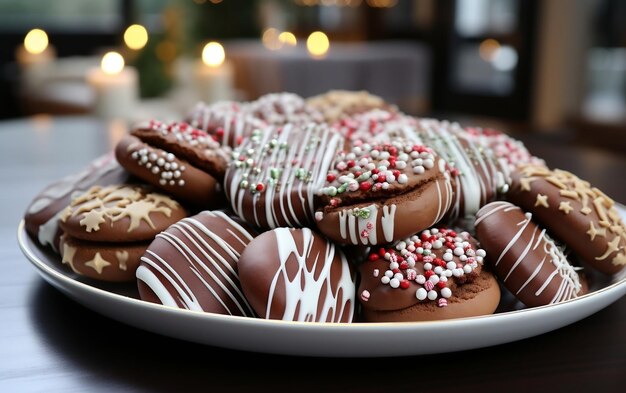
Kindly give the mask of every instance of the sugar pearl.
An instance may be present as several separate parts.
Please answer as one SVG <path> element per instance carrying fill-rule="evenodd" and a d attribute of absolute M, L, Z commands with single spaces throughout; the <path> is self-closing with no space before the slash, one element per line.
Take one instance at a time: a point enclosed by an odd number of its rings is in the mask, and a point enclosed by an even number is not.
<path fill-rule="evenodd" d="M 452 261 L 449 261 L 446 265 L 447 268 L 451 270 L 456 268 L 456 263 Z M 445 256 L 446 255 L 450 255 L 448 254 L 444 254 L 444 258 Z M 445 261 L 445 258 L 444 259 Z"/>
<path fill-rule="evenodd" d="M 443 298 L 450 298 L 452 294 L 452 293 L 450 289 L 451 288 L 445 287 L 440 290 L 442 291 L 440 291 Z"/>
<path fill-rule="evenodd" d="M 471 273 L 473 269 L 472 268 L 470 265 L 466 265 L 463 267 L 463 271 L 467 274 Z"/>
<path fill-rule="evenodd" d="M 417 166 L 413 168 L 413 172 L 416 174 L 422 174 L 426 171 L 425 170 L 423 166 Z"/>
<path fill-rule="evenodd" d="M 442 257 L 443 260 L 447 262 L 448 262 L 452 261 L 453 257 L 452 253 L 450 253 L 446 252 Z"/>
<path fill-rule="evenodd" d="M 424 284 L 426 281 L 425 276 L 421 275 L 417 275 L 415 279 L 415 281 L 419 284 Z"/>
<path fill-rule="evenodd" d="M 396 278 L 394 278 L 390 280 L 389 285 L 393 288 L 398 288 L 400 285 L 400 281 Z"/>
<path fill-rule="evenodd" d="M 476 256 L 484 258 L 486 255 L 486 251 L 482 249 L 478 249 L 477 251 L 476 249 Z"/>
<path fill-rule="evenodd" d="M 454 252 L 454 255 L 459 256 L 463 255 L 464 253 L 464 249 L 461 247 L 456 247 L 453 252 Z"/>
<path fill-rule="evenodd" d="M 424 265 L 424 269 L 427 270 L 431 270 L 432 268 L 432 264 L 430 263 L 425 263 Z"/>
<path fill-rule="evenodd" d="M 404 275 L 403 277 L 402 273 L 396 273 L 394 276 L 395 279 L 400 280 L 404 279 Z"/>
<path fill-rule="evenodd" d="M 379 275 L 379 269 L 374 269 L 373 271 L 373 275 L 374 277 L 378 277 Z"/>
<path fill-rule="evenodd" d="M 427 291 L 423 288 L 419 288 L 416 292 L 416 298 L 419 300 L 425 300 L 427 296 Z"/>
<path fill-rule="evenodd" d="M 386 277 L 390 278 L 393 277 L 394 273 L 390 270 L 386 270 L 388 271 L 384 271 L 386 272 L 384 273 Z"/>
<path fill-rule="evenodd" d="M 437 299 L 438 296 L 436 291 L 434 290 L 430 290 L 427 295 L 429 300 L 433 300 Z"/>

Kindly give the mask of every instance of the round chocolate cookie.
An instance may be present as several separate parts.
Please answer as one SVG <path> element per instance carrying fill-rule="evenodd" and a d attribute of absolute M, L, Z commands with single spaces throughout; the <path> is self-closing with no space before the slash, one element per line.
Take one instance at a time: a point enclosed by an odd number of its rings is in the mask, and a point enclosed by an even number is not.
<path fill-rule="evenodd" d="M 303 128 L 289 124 L 283 127 L 273 128 L 265 132 L 255 132 L 235 153 L 225 176 L 224 189 L 235 213 L 247 222 L 260 228 L 269 229 L 279 227 L 300 227 L 313 225 L 315 193 L 322 187 L 333 159 L 342 146 L 342 138 L 323 125 L 310 125 Z"/>
<path fill-rule="evenodd" d="M 135 277 L 135 271 L 139 265 L 139 259 L 155 236 L 163 230 L 186 216 L 184 209 L 175 201 L 164 195 L 154 193 L 146 187 L 130 185 L 115 185 L 106 187 L 94 186 L 85 193 L 74 198 L 71 203 L 61 214 L 60 225 L 65 232 L 61 239 L 61 254 L 63 263 L 69 265 L 75 273 L 103 281 L 132 281 Z"/>
<path fill-rule="evenodd" d="M 237 218 L 233 218 L 220 211 L 205 211 L 197 215 L 181 220 L 158 235 L 146 251 L 136 272 L 140 297 L 144 300 L 173 307 L 223 314 L 254 317 L 254 313 L 240 289 L 237 264 L 242 252 L 257 233 Z"/>
<path fill-rule="evenodd" d="M 253 240 L 244 251 L 238 263 L 240 280 L 244 293 L 257 314 L 262 318 L 314 322 L 352 322 L 355 305 L 355 289 L 354 274 L 342 251 L 321 236 L 308 229 L 277 228 L 262 234 Z"/>
<path fill-rule="evenodd" d="M 116 155 L 119 162 L 125 169 L 148 183 L 157 187 L 178 199 L 194 206 L 215 206 L 222 199 L 219 193 L 219 183 L 214 177 L 172 154 L 144 143 L 134 136 L 126 136 L 116 145 Z"/>
<path fill-rule="evenodd" d="M 497 276 L 508 290 L 524 304 L 531 307 L 556 303 L 578 297 L 584 293 L 577 271 L 569 262 L 562 251 L 547 234 L 545 230 L 532 221 L 532 214 L 523 212 L 520 208 L 508 202 L 491 202 L 478 211 L 475 223 L 476 235 L 489 255 L 488 261 Z"/>
<path fill-rule="evenodd" d="M 306 104 L 311 107 L 319 111 L 323 116 L 325 121 L 330 123 L 353 116 L 353 115 L 377 109 L 383 109 L 390 112 L 397 112 L 397 108 L 387 103 L 380 97 L 371 94 L 366 91 L 331 90 L 332 91 L 306 99 Z"/>
<path fill-rule="evenodd" d="M 113 153 L 109 153 L 96 159 L 80 172 L 70 175 L 49 185 L 36 196 L 28 207 L 24 216 L 25 227 L 28 233 L 43 246 L 49 246 L 58 251 L 59 239 L 62 233 L 58 225 L 59 218 L 63 210 L 70 204 L 72 197 L 84 192 L 92 186 L 97 185 L 103 186 L 125 182 L 129 178 L 129 174 L 118 164 L 114 157 Z"/>
<path fill-rule="evenodd" d="M 91 242 L 73 238 L 64 234 L 59 241 L 63 264 L 67 264 L 75 273 L 98 280 L 113 282 L 129 282 L 134 280 L 135 272 L 139 265 L 140 258 L 148 246 L 148 242 L 134 242 L 130 243 L 118 242 Z"/>
<path fill-rule="evenodd" d="M 321 188 L 319 198 L 321 207 L 317 211 L 315 216 L 319 230 L 333 241 L 345 244 L 375 245 L 389 243 L 429 227 L 441 220 L 447 213 L 453 199 L 452 187 L 445 163 L 434 151 L 423 145 L 410 143 L 403 139 L 396 138 L 388 143 L 355 143 L 350 151 L 339 153 L 333 166 L 327 173 L 325 187 Z"/>
<path fill-rule="evenodd" d="M 221 147 L 212 136 L 185 123 L 172 123 L 168 124 L 157 121 L 152 121 L 135 126 L 130 135 L 122 139 L 116 147 L 116 157 L 122 166 L 130 172 L 156 187 L 160 188 L 179 199 L 199 207 L 218 206 L 221 201 L 219 181 L 223 178 L 228 160 L 229 149 Z"/>
<path fill-rule="evenodd" d="M 369 256 L 368 260 L 359 266 L 361 280 L 358 292 L 362 307 L 362 313 L 365 320 L 370 322 L 417 321 L 438 320 L 492 314 L 497 308 L 500 298 L 500 290 L 497 282 L 493 275 L 483 269 L 483 259 L 486 255 L 485 251 L 477 248 L 476 241 L 466 232 L 457 233 L 452 230 L 444 228 L 432 228 L 374 251 Z"/>
<path fill-rule="evenodd" d="M 552 234 L 568 246 L 590 266 L 601 272 L 608 274 L 617 273 L 626 266 L 626 227 L 615 207 L 614 201 L 589 183 L 566 171 L 556 169 L 550 170 L 543 166 L 523 165 L 513 175 L 513 183 L 507 199 L 529 212 Z"/>
<path fill-rule="evenodd" d="M 94 186 L 86 192 L 72 200 L 71 204 L 62 212 L 60 219 L 60 226 L 67 235 L 74 238 L 97 242 L 130 242 L 151 240 L 160 232 L 186 216 L 185 210 L 175 201 L 164 195 L 155 193 L 149 188 L 131 185 L 114 185 L 106 187 Z"/>

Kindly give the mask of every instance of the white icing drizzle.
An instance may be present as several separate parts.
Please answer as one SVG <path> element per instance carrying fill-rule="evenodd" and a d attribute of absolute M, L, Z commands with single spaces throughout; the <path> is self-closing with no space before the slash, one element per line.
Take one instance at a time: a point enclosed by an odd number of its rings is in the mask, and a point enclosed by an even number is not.
<path fill-rule="evenodd" d="M 542 260 L 524 283 L 515 293 L 519 294 L 528 284 L 534 280 L 544 266 L 546 262 L 551 263 L 553 270 L 534 295 L 539 297 L 557 276 L 561 279 L 559 286 L 549 304 L 556 303 L 576 297 L 581 288 L 580 281 L 577 272 L 554 242 L 547 234 L 545 230 L 541 230 L 536 225 L 530 239 L 524 246 L 518 257 L 504 276 L 503 282 L 507 281 L 513 272 L 527 257 L 530 250 L 536 251 L 541 245 L 544 256 Z M 522 209 L 508 202 L 493 202 L 478 211 L 478 218 L 475 223 L 476 227 L 488 217 L 501 211 L 506 212 Z M 523 233 L 532 222 L 532 213 L 525 213 L 525 218 L 517 224 L 518 230 L 502 251 L 494 264 L 497 266 L 500 262 L 519 241 Z"/>
<path fill-rule="evenodd" d="M 187 263 L 175 266 L 150 250 L 141 258 L 142 262 L 155 270 L 168 282 L 175 288 L 177 297 L 186 309 L 201 310 L 201 306 L 197 300 L 196 296 L 184 282 L 176 269 L 189 269 L 204 285 L 206 289 L 222 306 L 226 312 L 232 315 L 254 316 L 252 309 L 245 298 L 239 286 L 238 275 L 228 259 L 237 261 L 240 255 L 233 246 L 224 241 L 221 237 L 192 216 L 182 220 L 172 226 L 179 231 L 180 235 L 176 236 L 170 231 L 163 232 L 156 237 L 169 243 Z M 155 273 L 149 269 L 141 269 L 137 274 L 137 278 L 145 282 L 165 305 L 174 299 L 160 280 L 153 277 Z M 249 233 L 240 225 L 222 212 L 212 212 L 206 211 L 200 214 L 223 219 L 228 227 L 227 231 L 235 236 L 238 241 L 245 245 L 249 243 L 252 239 Z M 226 304 L 224 296 L 232 301 L 237 309 L 232 309 Z M 206 240 L 208 238 L 217 244 L 215 248 Z M 177 306 L 175 300 L 173 306 Z"/>
<path fill-rule="evenodd" d="M 349 234 L 351 243 L 357 245 L 361 240 L 361 244 L 366 245 L 370 244 L 375 245 L 377 244 L 377 232 L 376 228 L 379 209 L 377 205 L 373 204 L 369 206 L 361 209 L 362 210 L 368 210 L 369 214 L 367 218 L 361 218 L 355 213 L 355 209 L 343 209 L 338 213 L 339 221 L 340 236 L 345 240 Z M 367 236 L 362 236 L 365 232 Z"/>
<path fill-rule="evenodd" d="M 389 205 L 383 205 L 383 212 L 381 220 L 383 230 L 383 234 L 386 241 L 389 242 L 393 241 L 393 238 L 395 222 L 396 204 Z"/>
<path fill-rule="evenodd" d="M 354 308 L 355 285 L 351 275 L 348 263 L 343 253 L 339 250 L 335 251 L 335 246 L 330 242 L 326 242 L 325 252 L 313 255 L 314 234 L 309 228 L 302 228 L 302 244 L 297 244 L 290 228 L 279 228 L 274 230 L 276 238 L 280 265 L 270 285 L 265 318 L 269 319 L 273 301 L 278 283 L 282 281 L 285 287 L 285 308 L 282 320 L 311 321 L 341 321 L 347 305 L 350 303 L 348 321 L 352 320 Z M 333 293 L 331 282 L 331 267 L 337 263 L 341 263 L 341 274 Z M 298 270 L 291 280 L 288 276 L 286 264 L 289 259 L 295 260 L 298 265 Z M 318 302 L 323 298 L 324 302 L 318 315 Z M 320 263 L 324 264 L 316 278 L 317 267 Z M 315 260 L 310 269 L 307 264 L 311 259 Z M 336 256 L 340 256 L 340 261 L 334 261 Z M 325 286 L 325 293 L 321 292 Z M 339 300 L 344 301 L 338 305 Z"/>

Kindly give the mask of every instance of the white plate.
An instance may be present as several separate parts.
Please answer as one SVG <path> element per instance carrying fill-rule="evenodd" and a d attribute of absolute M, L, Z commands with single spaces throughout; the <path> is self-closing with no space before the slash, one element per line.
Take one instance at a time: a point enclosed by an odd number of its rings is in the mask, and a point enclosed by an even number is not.
<path fill-rule="evenodd" d="M 419 355 L 464 350 L 506 343 L 530 337 L 554 330 L 580 320 L 608 306 L 626 293 L 626 273 L 608 282 L 597 282 L 592 285 L 593 292 L 579 298 L 554 305 L 498 313 L 493 315 L 444 321 L 399 323 L 302 323 L 237 317 L 184 310 L 145 302 L 137 299 L 131 285 L 124 286 L 100 284 L 80 278 L 62 266 L 57 256 L 38 247 L 26 233 L 23 221 L 18 228 L 18 241 L 22 250 L 46 281 L 79 303 L 108 317 L 139 328 L 167 336 L 199 343 L 242 350 L 293 355 L 347 357 Z M 624 208 L 619 210 L 624 215 Z"/>

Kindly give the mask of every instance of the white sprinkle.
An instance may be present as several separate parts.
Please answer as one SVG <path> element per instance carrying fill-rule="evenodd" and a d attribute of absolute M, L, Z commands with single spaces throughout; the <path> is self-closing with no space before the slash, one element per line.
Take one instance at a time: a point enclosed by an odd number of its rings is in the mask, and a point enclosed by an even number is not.
<path fill-rule="evenodd" d="M 399 280 L 403 280 L 404 279 L 404 275 L 403 277 L 402 273 L 396 273 L 394 276 L 395 279 Z"/>
<path fill-rule="evenodd" d="M 485 257 L 486 255 L 486 251 L 483 249 L 480 249 L 476 250 L 476 255 L 480 257 Z"/>
<path fill-rule="evenodd" d="M 398 183 L 402 184 L 406 184 L 408 181 L 408 176 L 405 174 L 400 174 L 398 177 Z"/>
<path fill-rule="evenodd" d="M 440 290 L 442 291 L 440 291 L 443 298 L 450 298 L 452 294 L 452 293 L 450 289 L 451 288 L 445 287 Z"/>
<path fill-rule="evenodd" d="M 391 270 L 397 269 L 399 268 L 399 264 L 396 262 L 391 262 L 389 266 Z"/>
<path fill-rule="evenodd" d="M 464 253 L 464 249 L 461 247 L 456 247 L 453 252 L 454 252 L 454 255 L 459 256 L 463 255 Z"/>
<path fill-rule="evenodd" d="M 414 280 L 419 284 L 424 284 L 426 281 L 425 276 L 421 275 L 417 275 L 416 279 Z"/>
<path fill-rule="evenodd" d="M 385 275 L 385 276 L 382 277 L 381 280 L 382 283 L 385 284 L 385 285 L 390 283 L 390 278 Z"/>
<path fill-rule="evenodd" d="M 466 265 L 463 267 L 463 271 L 468 274 L 472 272 L 473 269 L 472 268 L 470 265 Z"/>
<path fill-rule="evenodd" d="M 389 285 L 393 288 L 398 288 L 400 285 L 400 281 L 396 278 L 394 278 L 390 280 Z"/>
<path fill-rule="evenodd" d="M 416 298 L 419 300 L 425 300 L 427 296 L 427 293 L 425 289 L 423 288 L 419 288 L 416 292 Z"/>
<path fill-rule="evenodd" d="M 446 265 L 447 268 L 451 270 L 456 268 L 456 263 L 451 261 L 449 261 Z M 444 258 L 445 256 L 446 255 L 450 255 L 448 254 L 444 254 Z"/>
<path fill-rule="evenodd" d="M 429 300 L 433 300 L 437 299 L 438 296 L 436 291 L 435 290 L 431 290 L 429 291 L 428 292 L 428 298 Z"/>
<path fill-rule="evenodd" d="M 374 277 L 378 277 L 379 275 L 379 269 L 374 269 L 373 271 L 373 275 Z"/>
<path fill-rule="evenodd" d="M 425 170 L 423 166 L 417 166 L 413 167 L 413 172 L 416 174 L 422 174 L 426 171 Z"/>

